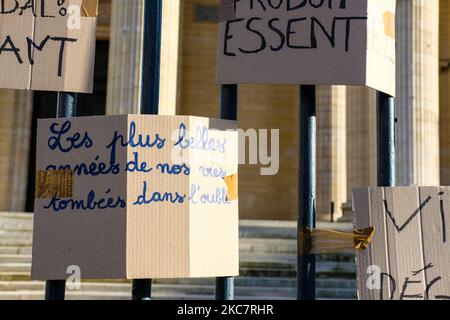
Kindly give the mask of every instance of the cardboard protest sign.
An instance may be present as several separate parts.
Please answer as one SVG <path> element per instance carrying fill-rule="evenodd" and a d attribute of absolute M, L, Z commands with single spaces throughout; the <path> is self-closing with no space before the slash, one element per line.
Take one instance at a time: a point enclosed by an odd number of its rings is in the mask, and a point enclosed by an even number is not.
<path fill-rule="evenodd" d="M 36 193 L 32 269 L 32 278 L 41 280 L 66 279 L 69 275 L 65 272 L 72 266 L 79 267 L 83 279 L 127 279 L 232 276 L 238 275 L 238 206 L 237 185 L 238 163 L 238 139 L 236 129 L 236 122 L 184 116 L 154 116 L 125 115 L 115 116 L 41 120 L 38 125 Z"/>
<path fill-rule="evenodd" d="M 395 18 L 396 0 L 257 0 L 221 0 L 220 25 L 218 44 L 218 80 L 219 84 L 249 83 L 324 85 L 353 85 L 368 86 L 394 96 L 395 92 Z"/>
<path fill-rule="evenodd" d="M 0 5 L 0 67 L 2 71 L 0 75 L 0 88 L 39 90 L 92 93 L 93 88 L 93 75 L 94 65 L 98 0 L 1 0 Z"/>
<path fill-rule="evenodd" d="M 450 221 L 450 187 L 397 187 L 395 188 L 370 188 L 354 189 L 353 196 L 355 215 L 355 222 L 357 227 L 372 225 L 376 230 L 371 245 L 367 250 L 357 252 L 358 297 L 362 300 L 403 300 L 407 299 L 432 300 L 450 300 L 450 248 L 447 221 Z"/>

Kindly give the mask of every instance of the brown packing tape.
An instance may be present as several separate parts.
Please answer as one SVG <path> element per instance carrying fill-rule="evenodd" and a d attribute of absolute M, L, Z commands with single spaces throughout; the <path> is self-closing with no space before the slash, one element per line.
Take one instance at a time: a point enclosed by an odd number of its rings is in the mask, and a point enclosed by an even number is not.
<path fill-rule="evenodd" d="M 81 16 L 84 17 L 97 17 L 98 15 L 98 8 L 99 4 L 98 0 L 83 0 L 81 6 Z"/>
<path fill-rule="evenodd" d="M 55 197 L 62 198 L 73 198 L 73 171 L 69 170 L 56 170 L 44 171 L 40 170 L 36 177 L 36 193 L 35 195 L 37 199 L 47 199 Z"/>
<path fill-rule="evenodd" d="M 391 12 L 387 11 L 386 11 L 383 16 L 384 24 L 384 29 L 385 35 L 394 39 L 395 39 L 395 14 Z"/>
<path fill-rule="evenodd" d="M 238 200 L 238 174 L 234 174 L 226 177 L 224 179 L 227 189 L 227 200 L 230 201 Z"/>
<path fill-rule="evenodd" d="M 224 22 L 235 19 L 236 15 L 235 0 L 220 0 L 219 20 L 220 22 Z"/>
<path fill-rule="evenodd" d="M 331 230 L 319 229 L 310 230 L 308 229 L 300 233 L 300 252 L 303 254 L 319 254 L 336 253 L 355 249 L 358 250 L 364 250 L 368 248 L 372 240 L 375 233 L 375 227 L 371 227 L 360 230 L 356 230 L 352 232 L 344 232 Z"/>

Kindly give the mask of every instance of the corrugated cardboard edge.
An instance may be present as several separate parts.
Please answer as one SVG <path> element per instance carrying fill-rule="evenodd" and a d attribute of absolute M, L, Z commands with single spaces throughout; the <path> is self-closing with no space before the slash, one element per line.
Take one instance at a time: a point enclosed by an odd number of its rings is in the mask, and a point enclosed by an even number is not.
<path fill-rule="evenodd" d="M 220 0 L 219 19 L 220 22 L 224 22 L 235 19 L 236 15 L 235 1 L 233 0 Z"/>
<path fill-rule="evenodd" d="M 98 15 L 98 8 L 99 4 L 98 0 L 83 0 L 81 6 L 81 16 L 84 17 L 97 17 Z"/>

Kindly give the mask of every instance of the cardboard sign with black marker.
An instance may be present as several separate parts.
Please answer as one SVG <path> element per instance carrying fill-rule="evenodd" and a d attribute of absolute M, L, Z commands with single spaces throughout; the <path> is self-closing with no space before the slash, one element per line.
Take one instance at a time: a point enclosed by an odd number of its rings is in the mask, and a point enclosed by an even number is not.
<path fill-rule="evenodd" d="M 376 230 L 370 246 L 367 250 L 356 252 L 358 287 L 358 298 L 362 300 L 450 300 L 450 270 L 448 266 L 450 259 L 449 229 L 450 213 L 450 187 L 421 187 L 413 186 L 411 187 L 361 188 L 353 190 L 353 200 L 355 215 L 355 226 L 359 228 L 369 225 L 373 226 Z"/>
<path fill-rule="evenodd" d="M 217 79 L 220 84 L 249 83 L 324 85 L 346 85 L 367 86 L 386 93 L 395 97 L 395 20 L 396 0 L 281 0 L 277 1 L 261 0 L 257 1 L 247 0 L 221 0 L 220 27 L 218 43 L 218 70 Z"/>
<path fill-rule="evenodd" d="M 95 51 L 96 29 L 98 10 L 98 0 L 36 0 L 32 1 L 18 0 L 6 0 L 1 2 L 0 13 L 0 70 L 2 70 L 0 77 L 0 88 L 91 93 L 93 89 L 93 78 Z"/>

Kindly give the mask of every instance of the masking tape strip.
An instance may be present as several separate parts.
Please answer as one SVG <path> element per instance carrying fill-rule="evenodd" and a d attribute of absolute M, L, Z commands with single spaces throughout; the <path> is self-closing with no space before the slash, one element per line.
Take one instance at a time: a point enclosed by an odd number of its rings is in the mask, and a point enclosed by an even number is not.
<path fill-rule="evenodd" d="M 36 193 L 35 195 L 37 199 L 47 199 L 55 197 L 62 198 L 73 198 L 73 171 L 69 170 L 58 170 L 42 171 L 38 171 L 36 179 Z"/>
<path fill-rule="evenodd" d="M 238 200 L 238 174 L 234 174 L 226 177 L 224 179 L 227 189 L 227 200 L 230 201 Z"/>
<path fill-rule="evenodd" d="M 84 17 L 97 17 L 98 15 L 98 7 L 99 5 L 98 0 L 83 0 L 81 6 L 81 16 Z"/>
<path fill-rule="evenodd" d="M 220 22 L 224 22 L 235 19 L 236 15 L 236 13 L 235 0 L 220 0 L 219 20 Z"/>
<path fill-rule="evenodd" d="M 300 233 L 300 250 L 301 254 L 319 254 L 336 253 L 353 249 L 360 250 L 364 250 L 368 248 L 372 240 L 375 233 L 375 227 L 371 227 L 360 230 L 356 230 L 353 232 L 344 232 L 329 230 L 318 229 L 310 230 L 308 229 Z"/>
<path fill-rule="evenodd" d="M 385 35 L 394 39 L 395 39 L 395 14 L 391 12 L 387 11 L 388 12 L 385 12 L 383 16 L 384 22 L 384 31 Z"/>

